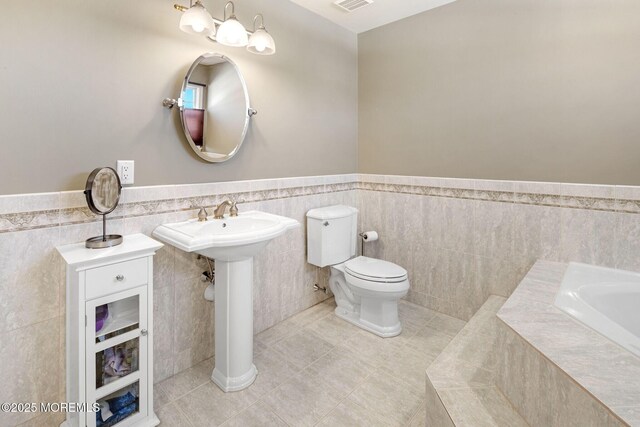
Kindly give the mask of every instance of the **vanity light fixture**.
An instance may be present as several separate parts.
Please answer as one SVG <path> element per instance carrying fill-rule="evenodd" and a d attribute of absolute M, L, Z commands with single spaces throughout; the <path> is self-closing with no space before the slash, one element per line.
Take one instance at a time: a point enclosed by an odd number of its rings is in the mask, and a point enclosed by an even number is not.
<path fill-rule="evenodd" d="M 247 49 L 249 52 L 261 55 L 271 55 L 276 52 L 275 43 L 271 35 L 266 30 L 264 26 L 264 19 L 261 13 L 254 17 L 253 26 L 254 31 L 248 42 Z M 259 17 L 260 19 L 260 25 L 256 31 L 256 22 Z"/>
<path fill-rule="evenodd" d="M 190 7 L 174 4 L 175 9 L 184 13 L 180 21 L 180 29 L 190 34 L 203 35 L 212 41 L 228 46 L 237 47 L 246 47 L 249 52 L 261 55 L 271 55 L 275 53 L 276 49 L 274 38 L 265 30 L 263 14 L 257 14 L 254 18 L 254 24 L 253 31 L 248 31 L 235 17 L 234 4 L 231 0 L 225 4 L 223 20 L 217 19 L 211 16 L 200 0 L 191 0 Z M 260 25 L 256 30 L 256 22 L 260 17 Z M 230 5 L 231 13 L 227 18 L 227 10 Z"/>

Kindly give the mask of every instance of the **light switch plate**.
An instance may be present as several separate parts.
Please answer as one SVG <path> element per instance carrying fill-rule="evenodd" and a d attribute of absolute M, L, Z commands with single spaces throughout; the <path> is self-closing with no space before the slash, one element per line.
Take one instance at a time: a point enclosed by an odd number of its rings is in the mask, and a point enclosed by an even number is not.
<path fill-rule="evenodd" d="M 127 185 L 134 184 L 134 160 L 117 160 L 117 172 L 119 176 L 122 185 Z"/>

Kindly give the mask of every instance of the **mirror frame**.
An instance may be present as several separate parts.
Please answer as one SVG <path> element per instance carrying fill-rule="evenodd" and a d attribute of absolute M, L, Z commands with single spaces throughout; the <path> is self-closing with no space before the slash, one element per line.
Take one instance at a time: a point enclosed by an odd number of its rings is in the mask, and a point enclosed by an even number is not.
<path fill-rule="evenodd" d="M 90 238 L 85 241 L 85 247 L 91 249 L 101 249 L 116 246 L 122 243 L 123 239 L 122 235 L 116 234 L 106 234 L 106 219 L 107 215 L 115 210 L 119 203 L 122 192 L 122 186 L 120 178 L 116 171 L 110 167 L 102 167 L 93 170 L 86 181 L 84 194 L 90 211 L 98 215 L 102 215 L 102 235 Z M 103 171 L 107 171 L 113 174 L 117 190 L 117 195 L 112 206 L 103 211 L 99 209 L 95 204 L 93 191 L 96 177 Z"/>
<path fill-rule="evenodd" d="M 228 57 L 219 53 L 209 52 L 202 55 L 196 59 L 189 69 L 183 81 L 179 99 L 180 116 L 183 132 L 189 144 L 194 152 L 202 159 L 211 163 L 220 163 L 229 160 L 237 154 L 245 139 L 248 129 L 251 117 L 251 109 L 247 86 L 244 78 L 237 65 Z M 195 144 L 187 127 L 184 115 L 184 107 L 182 101 L 182 97 L 191 76 L 196 67 L 204 60 L 214 57 L 219 58 L 229 63 L 235 70 L 240 80 L 244 92 L 245 106 L 245 120 L 243 130 L 239 141 L 233 150 L 227 154 L 218 158 L 212 158 L 203 153 L 201 149 Z"/>
<path fill-rule="evenodd" d="M 94 214 L 101 215 L 105 215 L 109 214 L 115 210 L 119 203 L 122 190 L 122 185 L 118 174 L 112 167 L 101 167 L 93 170 L 88 177 L 85 186 L 84 194 L 89 208 Z M 118 192 L 118 194 L 115 200 L 112 208 L 105 211 L 102 211 L 96 207 L 93 198 L 93 188 L 96 176 L 101 172 L 106 170 L 110 171 L 115 176 Z"/>

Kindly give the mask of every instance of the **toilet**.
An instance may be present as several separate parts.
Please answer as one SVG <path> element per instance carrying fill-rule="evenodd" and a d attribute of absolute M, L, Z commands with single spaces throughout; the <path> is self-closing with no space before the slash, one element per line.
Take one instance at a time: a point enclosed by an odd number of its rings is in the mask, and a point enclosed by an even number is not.
<path fill-rule="evenodd" d="M 403 329 L 398 316 L 398 300 L 406 295 L 410 286 L 406 269 L 390 262 L 363 256 L 356 257 L 357 231 L 357 209 L 349 206 L 337 205 L 309 210 L 307 214 L 307 263 L 320 267 L 331 266 L 329 285 L 335 297 L 336 304 L 335 315 L 359 327 L 382 337 L 391 337 L 399 335 Z"/>

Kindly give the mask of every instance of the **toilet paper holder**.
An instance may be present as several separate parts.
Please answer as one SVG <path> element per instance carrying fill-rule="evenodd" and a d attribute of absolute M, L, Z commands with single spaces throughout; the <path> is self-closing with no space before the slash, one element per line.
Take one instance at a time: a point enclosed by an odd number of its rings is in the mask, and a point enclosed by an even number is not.
<path fill-rule="evenodd" d="M 377 232 L 373 231 L 366 231 L 364 232 L 360 232 L 359 235 L 361 239 L 361 256 L 364 256 L 364 244 L 368 241 L 374 241 L 378 240 L 378 236 Z"/>

